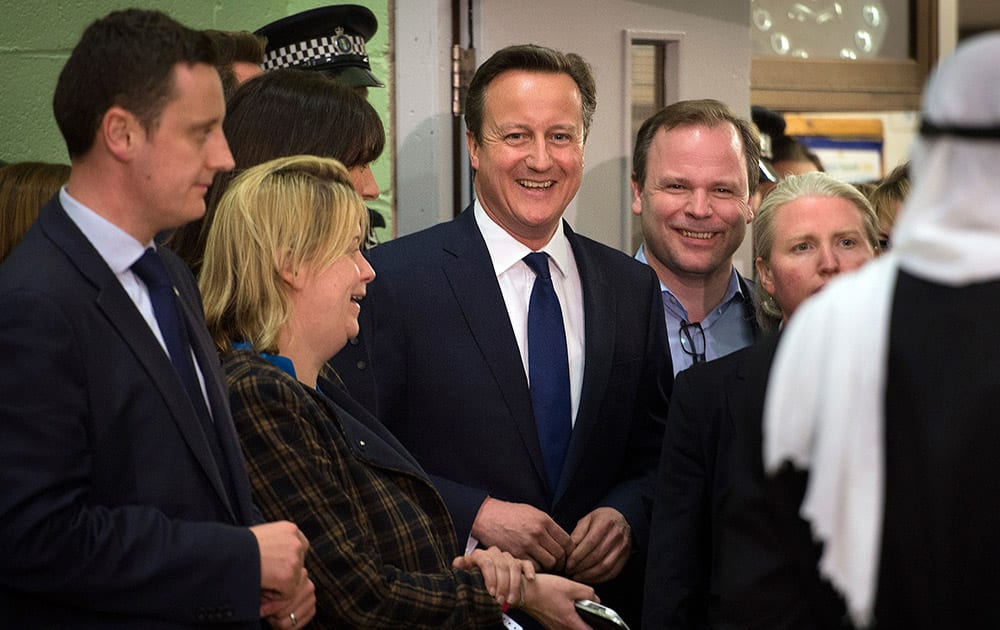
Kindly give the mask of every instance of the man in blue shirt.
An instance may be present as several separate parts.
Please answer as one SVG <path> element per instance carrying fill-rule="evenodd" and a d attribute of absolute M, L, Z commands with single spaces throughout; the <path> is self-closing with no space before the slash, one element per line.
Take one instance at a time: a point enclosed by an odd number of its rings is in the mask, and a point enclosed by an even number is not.
<path fill-rule="evenodd" d="M 644 243 L 635 257 L 653 268 L 660 280 L 669 345 L 675 374 L 694 364 L 721 357 L 752 343 L 756 334 L 749 282 L 734 269 L 732 259 L 754 215 L 749 200 L 758 182 L 760 147 L 758 133 L 750 122 L 735 115 L 724 103 L 709 99 L 677 102 L 657 112 L 642 125 L 635 144 L 632 176 L 633 212 L 640 217 Z"/>

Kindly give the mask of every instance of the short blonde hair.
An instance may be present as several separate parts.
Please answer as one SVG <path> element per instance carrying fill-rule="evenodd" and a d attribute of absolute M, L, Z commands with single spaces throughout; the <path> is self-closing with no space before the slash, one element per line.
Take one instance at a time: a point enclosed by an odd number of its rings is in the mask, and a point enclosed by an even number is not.
<path fill-rule="evenodd" d="M 797 199 L 805 197 L 820 197 L 844 199 L 856 206 L 861 217 L 866 239 L 874 252 L 878 254 L 878 221 L 868 199 L 853 185 L 843 182 L 823 172 L 811 172 L 788 177 L 781 181 L 764 200 L 753 222 L 753 250 L 755 259 L 769 260 L 774 245 L 776 212 L 783 206 Z M 764 289 L 759 280 L 754 286 L 754 303 L 758 323 L 763 330 L 775 330 L 784 316 L 780 307 Z"/>
<path fill-rule="evenodd" d="M 355 192 L 347 169 L 335 159 L 301 155 L 271 160 L 246 170 L 233 181 L 218 205 L 214 222 L 209 234 L 199 282 L 204 302 L 206 321 L 220 352 L 230 351 L 233 342 L 250 342 L 257 351 L 277 353 L 277 335 L 288 319 L 290 307 L 282 270 L 298 270 L 306 261 L 323 270 L 349 251 L 354 240 L 367 231 L 368 213 L 360 196 Z"/>

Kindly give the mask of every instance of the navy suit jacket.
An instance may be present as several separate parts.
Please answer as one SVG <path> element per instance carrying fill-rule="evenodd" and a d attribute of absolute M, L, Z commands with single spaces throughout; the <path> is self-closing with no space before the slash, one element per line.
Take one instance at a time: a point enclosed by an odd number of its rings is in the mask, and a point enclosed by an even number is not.
<path fill-rule="evenodd" d="M 432 475 L 452 514 L 460 541 L 468 537 L 476 513 L 488 494 L 501 500 L 528 503 L 548 513 L 568 532 L 595 507 L 610 506 L 619 510 L 631 524 L 636 548 L 644 548 L 648 536 L 651 490 L 672 379 L 658 282 L 651 269 L 626 255 L 566 229 L 582 281 L 585 323 L 585 370 L 580 404 L 562 477 L 556 489 L 548 487 L 523 364 L 487 248 L 470 207 L 457 219 L 376 247 L 368 254 L 377 274 L 361 307 L 361 338 L 332 360 L 353 395 L 378 416 Z"/>
<path fill-rule="evenodd" d="M 722 503 L 732 475 L 741 473 L 732 463 L 730 455 L 735 432 L 748 408 L 746 401 L 754 368 L 750 363 L 751 346 L 706 363 L 695 365 L 678 373 L 675 380 L 657 478 L 646 573 L 643 624 L 651 628 L 703 628 L 713 619 L 718 599 L 718 534 Z M 753 283 L 739 275 L 740 286 L 746 299 L 743 305 L 745 316 L 751 323 L 754 339 L 761 337 L 754 316 Z"/>
<path fill-rule="evenodd" d="M 0 487 L 0 619 L 14 626 L 58 627 L 173 628 L 226 622 L 238 627 L 259 627 L 260 583 L 259 554 L 254 536 L 245 526 L 258 522 L 215 351 L 204 325 L 199 295 L 193 279 L 180 260 L 168 252 L 162 254 L 177 288 L 180 307 L 201 369 L 225 460 L 215 462 L 198 417 L 165 351 L 107 264 L 67 215 L 56 197 L 42 209 L 39 219 L 0 269 Z M 231 479 L 232 495 L 220 471 Z"/>
<path fill-rule="evenodd" d="M 717 581 L 719 576 L 717 551 L 722 502 L 732 474 L 741 474 L 731 464 L 731 448 L 734 435 L 747 408 L 749 347 L 707 363 L 695 365 L 676 376 L 659 468 L 650 537 L 643 624 L 651 628 L 709 628 L 719 595 Z"/>

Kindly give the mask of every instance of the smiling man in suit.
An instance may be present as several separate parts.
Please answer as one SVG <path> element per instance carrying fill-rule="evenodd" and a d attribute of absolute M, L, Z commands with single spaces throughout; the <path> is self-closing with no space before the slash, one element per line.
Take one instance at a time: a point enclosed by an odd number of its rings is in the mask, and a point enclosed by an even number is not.
<path fill-rule="evenodd" d="M 460 538 L 497 546 L 544 568 L 596 585 L 605 603 L 623 606 L 615 590 L 640 592 L 641 564 L 635 560 L 648 535 L 650 480 L 656 464 L 671 375 L 657 281 L 652 271 L 624 254 L 574 233 L 561 217 L 583 180 L 584 145 L 597 101 L 589 66 L 578 56 L 529 45 L 505 48 L 483 63 L 472 80 L 466 106 L 467 138 L 475 179 L 476 201 L 454 220 L 377 247 L 369 254 L 377 275 L 362 306 L 362 341 L 334 360 L 348 384 L 374 378 L 376 399 L 364 401 L 432 474 L 448 504 Z"/>
<path fill-rule="evenodd" d="M 73 163 L 69 182 L 41 211 L 36 223 L 0 269 L 0 467 L 0 616 L 11 627 L 176 628 L 227 622 L 227 627 L 258 628 L 263 616 L 275 627 L 289 628 L 311 620 L 316 599 L 302 563 L 308 543 L 294 523 L 263 523 L 253 503 L 217 357 L 205 327 L 197 287 L 179 259 L 154 247 L 154 235 L 202 216 L 205 192 L 215 173 L 234 166 L 221 126 L 226 106 L 210 40 L 159 12 L 130 10 L 112 13 L 88 26 L 60 74 L 53 109 Z"/>

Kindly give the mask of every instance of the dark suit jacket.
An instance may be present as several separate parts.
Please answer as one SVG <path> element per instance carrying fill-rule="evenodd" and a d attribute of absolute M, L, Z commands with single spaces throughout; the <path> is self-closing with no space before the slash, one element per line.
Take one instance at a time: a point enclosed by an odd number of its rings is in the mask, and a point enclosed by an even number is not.
<path fill-rule="evenodd" d="M 257 521 L 216 353 L 203 323 L 199 294 L 183 263 L 168 253 L 163 255 L 179 292 L 179 301 L 202 372 L 226 461 L 215 462 L 198 418 L 166 353 L 108 266 L 54 199 L 42 209 L 39 220 L 0 269 L 0 471 L 0 618 L 12 627 L 182 627 L 227 621 L 257 628 L 260 591 L 259 554 L 254 536 L 245 526 Z M 237 495 L 229 496 L 218 463 L 231 479 Z"/>
<path fill-rule="evenodd" d="M 420 466 L 396 439 L 325 374 L 318 381 L 323 395 L 302 384 L 254 352 L 235 351 L 225 356 L 224 365 L 231 392 L 233 415 L 247 459 L 255 499 L 268 519 L 295 521 L 311 542 L 305 564 L 316 586 L 317 614 L 313 622 L 320 628 L 464 628 L 500 626 L 501 608 L 486 590 L 480 573 L 451 569 L 451 560 L 461 553 L 447 509 Z"/>
<path fill-rule="evenodd" d="M 492 264 L 471 208 L 454 220 L 374 248 L 369 255 L 377 274 L 363 303 L 361 343 L 346 348 L 333 360 L 352 393 L 363 400 L 433 476 L 455 520 L 459 539 L 466 540 L 479 507 L 488 494 L 502 500 L 528 503 L 547 512 L 569 532 L 578 520 L 598 506 L 618 508 L 631 525 L 636 549 L 646 547 L 652 482 L 672 378 L 660 294 L 653 270 L 622 253 L 566 230 L 581 277 L 585 317 L 585 369 L 581 400 L 561 481 L 556 488 L 548 488 L 523 365 Z"/>
<path fill-rule="evenodd" d="M 643 622 L 647 628 L 706 628 L 718 591 L 714 583 L 718 576 L 716 547 L 720 506 L 732 472 L 729 459 L 734 426 L 746 409 L 748 347 L 705 364 L 696 365 L 679 373 L 675 381 L 658 475 L 651 528 Z"/>
<path fill-rule="evenodd" d="M 763 474 L 762 425 L 764 401 L 770 369 L 779 338 L 777 334 L 766 336 L 742 357 L 745 390 L 740 411 L 734 414 L 729 455 L 731 475 L 720 505 L 716 507 L 717 539 L 712 586 L 714 599 L 711 619 L 713 627 L 799 630 L 844 628 L 845 608 L 839 596 L 819 574 L 816 567 L 822 547 L 813 541 L 809 524 L 797 515 L 807 480 L 805 474 L 789 466 L 774 477 Z"/>
<path fill-rule="evenodd" d="M 745 412 L 748 349 L 744 348 L 721 358 L 683 370 L 676 376 L 660 461 L 651 526 L 643 617 L 644 625 L 650 628 L 703 628 L 718 594 L 711 584 L 717 573 L 716 556 L 717 529 L 721 502 L 731 474 L 729 453 L 735 419 Z M 756 340 L 760 335 L 753 304 L 753 283 L 738 275 L 741 290 L 745 298 L 742 308 Z"/>
<path fill-rule="evenodd" d="M 738 280 L 741 291 L 744 297 L 743 306 L 744 319 L 748 322 L 751 328 L 752 336 L 754 342 L 758 340 L 761 336 L 761 331 L 757 320 L 754 299 L 754 293 L 755 281 L 746 278 L 737 272 Z"/>

